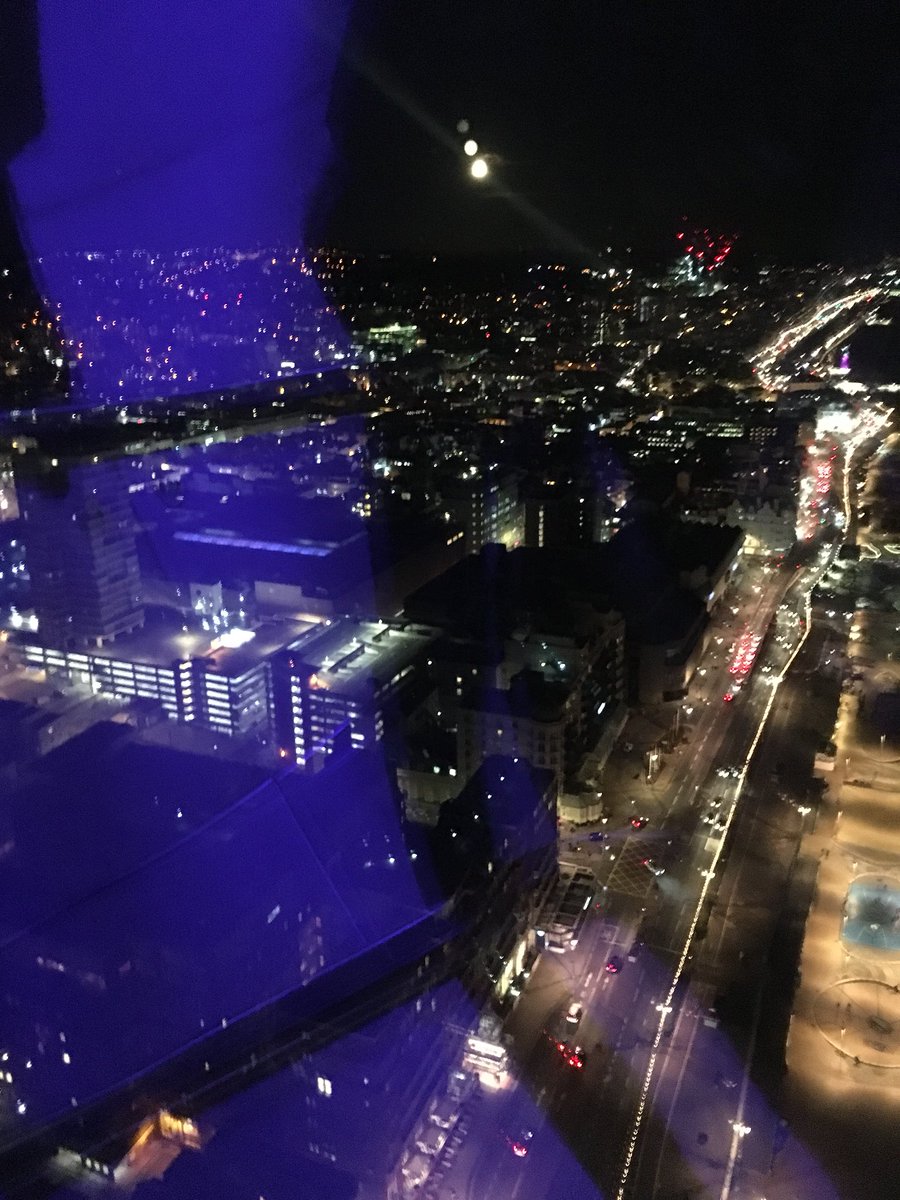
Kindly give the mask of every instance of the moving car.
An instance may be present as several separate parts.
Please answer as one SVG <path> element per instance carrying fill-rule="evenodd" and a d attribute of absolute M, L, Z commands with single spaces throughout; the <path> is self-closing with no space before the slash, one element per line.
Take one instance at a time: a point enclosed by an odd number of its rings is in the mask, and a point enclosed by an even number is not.
<path fill-rule="evenodd" d="M 522 1158 L 526 1157 L 529 1151 L 534 1135 L 532 1130 L 527 1128 L 523 1128 L 507 1136 L 506 1140 L 509 1147 L 513 1154 L 517 1157 Z"/>
<path fill-rule="evenodd" d="M 642 865 L 647 869 L 655 876 L 662 876 L 665 872 L 665 868 L 659 865 L 651 858 L 646 858 L 642 860 Z"/>
<path fill-rule="evenodd" d="M 639 830 L 644 828 L 648 823 L 649 818 L 642 816 L 641 817 L 633 816 L 630 820 L 630 825 L 635 829 Z"/>
<path fill-rule="evenodd" d="M 572 1046 L 564 1043 L 561 1053 L 567 1065 L 579 1070 L 584 1067 L 585 1057 L 583 1049 L 579 1046 Z"/>
<path fill-rule="evenodd" d="M 583 1006 L 576 1001 L 569 1005 L 566 1015 L 566 1021 L 571 1026 L 577 1026 L 581 1021 L 583 1014 Z"/>
<path fill-rule="evenodd" d="M 571 1027 L 566 1025 L 561 1037 L 549 1031 L 545 1031 L 551 1043 L 566 1064 L 577 1069 L 583 1068 L 585 1059 L 584 1051 L 580 1046 L 568 1040 L 570 1033 L 575 1032 Z"/>
<path fill-rule="evenodd" d="M 606 964 L 606 972 L 612 974 L 618 974 L 622 967 L 622 960 L 618 955 L 613 955 L 608 960 Z"/>

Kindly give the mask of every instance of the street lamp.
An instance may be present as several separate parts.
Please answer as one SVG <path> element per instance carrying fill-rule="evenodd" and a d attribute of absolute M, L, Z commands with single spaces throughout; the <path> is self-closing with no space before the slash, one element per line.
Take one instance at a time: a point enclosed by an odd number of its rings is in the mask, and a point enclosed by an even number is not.
<path fill-rule="evenodd" d="M 486 178 L 489 173 L 489 169 L 486 159 L 479 157 L 472 160 L 470 167 L 470 173 L 473 178 L 480 180 Z"/>

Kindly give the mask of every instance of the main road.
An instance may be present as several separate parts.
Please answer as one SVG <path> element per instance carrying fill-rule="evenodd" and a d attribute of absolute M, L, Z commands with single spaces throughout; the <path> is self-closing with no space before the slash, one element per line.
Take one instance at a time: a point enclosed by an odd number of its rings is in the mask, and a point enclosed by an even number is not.
<path fill-rule="evenodd" d="M 625 1183 L 630 1194 L 651 1197 L 664 1185 L 674 1113 L 685 1107 L 678 1097 L 685 1058 L 700 1044 L 699 1029 L 722 1040 L 709 1022 L 710 980 L 697 989 L 688 988 L 697 929 L 713 887 L 713 868 L 722 851 L 723 833 L 700 820 L 717 797 L 726 823 L 734 819 L 738 778 L 717 775 L 717 768 L 742 764 L 773 690 L 768 681 L 777 677 L 789 653 L 790 622 L 783 608 L 776 635 L 763 643 L 756 675 L 730 703 L 722 699 L 729 690 L 730 640 L 746 629 L 762 635 L 799 574 L 791 567 L 747 567 L 738 595 L 730 598 L 714 636 L 689 741 L 679 752 L 658 817 L 637 832 L 628 825 L 629 810 L 618 813 L 619 834 L 606 832 L 605 842 L 591 842 L 584 833 L 562 845 L 561 856 L 591 867 L 596 877 L 599 908 L 592 908 L 577 948 L 564 954 L 545 954 L 508 1024 L 519 1083 L 515 1093 L 487 1098 L 478 1136 L 442 1184 L 441 1195 L 483 1200 L 497 1196 L 542 1197 L 612 1195 Z M 571 1038 L 585 1050 L 584 1068 L 569 1067 L 546 1034 L 574 999 L 585 1011 Z M 535 1132 L 524 1159 L 509 1148 L 519 1125 Z M 643 863 L 648 857 L 666 873 L 655 877 Z M 613 956 L 622 964 L 615 974 L 605 969 Z M 722 937 L 718 954 L 726 953 L 728 942 Z"/>
<path fill-rule="evenodd" d="M 596 900 L 577 948 L 562 955 L 545 954 L 508 1024 L 518 1085 L 508 1093 L 487 1098 L 481 1129 L 440 1189 L 440 1194 L 482 1200 L 497 1197 L 608 1197 L 664 1200 L 699 1195 L 726 1200 L 777 1193 L 771 1172 L 791 1136 L 770 1099 L 776 1090 L 804 915 L 815 876 L 815 798 L 808 795 L 813 744 L 829 726 L 838 676 L 828 677 L 825 623 L 811 625 L 810 591 L 837 549 L 827 541 L 819 549 L 812 543 L 781 568 L 749 566 L 717 620 L 696 698 L 689 743 L 679 750 L 662 796 L 655 794 L 653 818 L 645 828 L 631 829 L 634 801 L 621 803 L 597 842 L 583 832 L 564 840 L 560 857 L 591 868 L 597 881 Z M 752 678 L 729 703 L 732 644 L 744 633 L 764 636 L 777 613 L 774 631 L 762 641 Z M 864 422 L 836 455 L 828 490 L 851 527 L 852 488 L 842 460 L 876 432 Z M 548 1036 L 573 1000 L 585 1011 L 571 1038 L 585 1050 L 584 1067 L 569 1067 Z M 523 1126 L 534 1132 L 523 1158 L 515 1156 L 510 1144 Z M 703 820 L 717 800 L 726 829 L 718 831 Z M 644 864 L 648 857 L 666 873 L 655 877 Z M 828 1182 L 818 1180 L 816 1193 L 829 1198 Z M 605 969 L 613 956 L 621 963 L 615 974 Z"/>

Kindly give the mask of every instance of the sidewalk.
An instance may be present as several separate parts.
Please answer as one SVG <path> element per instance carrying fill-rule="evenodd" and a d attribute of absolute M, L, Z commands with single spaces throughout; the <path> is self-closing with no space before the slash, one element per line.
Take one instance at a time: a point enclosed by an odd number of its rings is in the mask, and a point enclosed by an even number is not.
<path fill-rule="evenodd" d="M 673 771 L 680 761 L 681 750 L 666 754 L 660 752 L 658 761 L 648 779 L 647 754 L 664 738 L 672 732 L 672 717 L 667 724 L 638 712 L 632 712 L 629 716 L 624 728 L 604 767 L 599 770 L 600 788 L 605 806 L 612 815 L 624 819 L 636 811 L 652 815 L 662 810 L 667 792 L 672 782 Z"/>

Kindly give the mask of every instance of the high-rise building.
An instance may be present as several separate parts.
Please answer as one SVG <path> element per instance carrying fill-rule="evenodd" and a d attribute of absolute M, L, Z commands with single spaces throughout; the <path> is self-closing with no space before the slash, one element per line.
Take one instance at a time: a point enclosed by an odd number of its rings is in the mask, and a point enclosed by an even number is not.
<path fill-rule="evenodd" d="M 521 508 L 519 503 L 517 479 L 512 471 L 496 475 L 484 475 L 477 473 L 460 478 L 441 481 L 440 492 L 443 503 L 455 522 L 465 530 L 465 553 L 476 553 L 484 546 L 513 538 L 521 529 Z"/>
<path fill-rule="evenodd" d="M 524 516 L 525 546 L 538 548 L 562 546 L 590 545 L 594 539 L 597 507 L 599 499 L 591 489 L 576 485 L 559 487 L 540 485 L 530 489 L 524 498 Z"/>
<path fill-rule="evenodd" d="M 59 459 L 48 460 L 25 455 L 16 467 L 16 481 L 35 614 L 44 643 L 62 648 L 93 645 L 98 647 L 142 626 L 144 619 L 134 524 L 123 463 L 119 460 L 101 464 L 87 463 L 59 465 Z"/>

